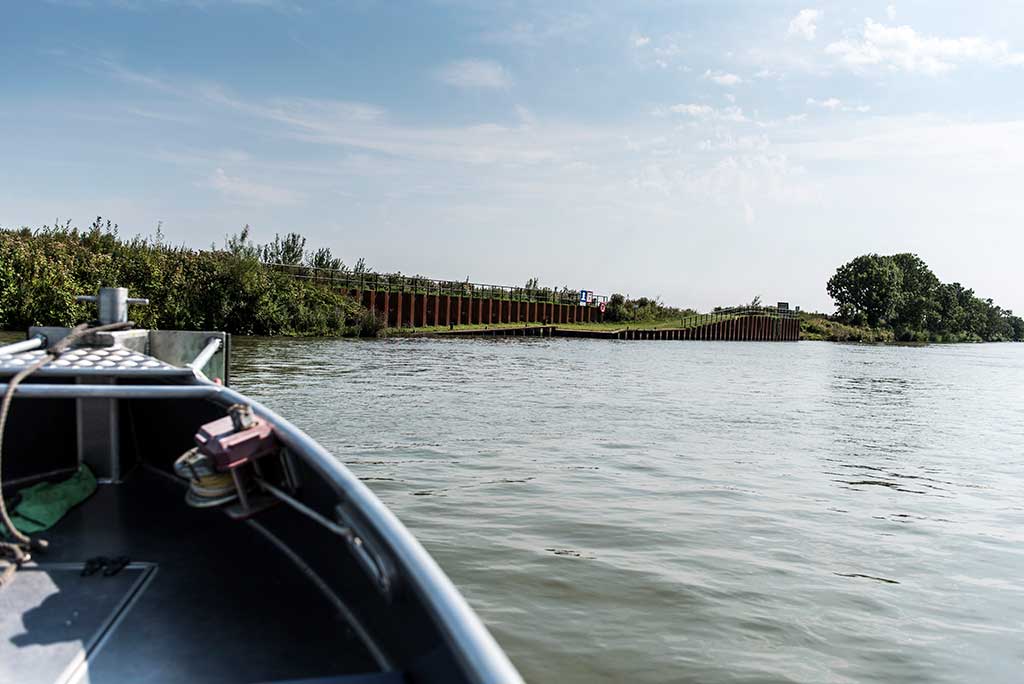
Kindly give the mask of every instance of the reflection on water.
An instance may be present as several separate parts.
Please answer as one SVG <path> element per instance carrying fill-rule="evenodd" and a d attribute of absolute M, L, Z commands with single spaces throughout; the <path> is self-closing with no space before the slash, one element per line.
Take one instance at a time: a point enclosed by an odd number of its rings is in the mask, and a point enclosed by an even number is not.
<path fill-rule="evenodd" d="M 531 682 L 798 681 L 956 682 L 1021 680 L 1024 597 L 1018 578 L 1024 563 L 1024 345 L 965 345 L 917 348 L 841 346 L 824 343 L 762 344 L 553 340 L 236 340 L 235 385 L 284 413 L 329 448 L 379 494 L 439 560 Z"/>

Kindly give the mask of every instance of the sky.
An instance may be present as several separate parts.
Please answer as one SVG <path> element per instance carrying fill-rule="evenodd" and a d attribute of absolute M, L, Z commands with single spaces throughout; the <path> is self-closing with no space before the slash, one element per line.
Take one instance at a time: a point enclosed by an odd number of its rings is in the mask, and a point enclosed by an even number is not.
<path fill-rule="evenodd" d="M 159 222 L 168 241 L 206 248 L 248 224 L 258 242 L 294 230 L 352 264 L 360 256 L 375 270 L 499 284 L 520 284 L 535 276 L 544 284 L 662 298 L 668 304 L 706 309 L 763 299 L 831 312 L 825 283 L 837 266 L 862 253 L 917 252 L 943 281 L 962 283 L 1007 308 L 1024 311 L 1024 207 L 1024 4 L 1001 2 L 612 2 L 205 0 L 55 0 L 8 3 L 0 13 L 0 227 L 41 226 L 68 219 L 85 226 L 98 214 L 114 220 L 124 235 L 153 234 Z"/>

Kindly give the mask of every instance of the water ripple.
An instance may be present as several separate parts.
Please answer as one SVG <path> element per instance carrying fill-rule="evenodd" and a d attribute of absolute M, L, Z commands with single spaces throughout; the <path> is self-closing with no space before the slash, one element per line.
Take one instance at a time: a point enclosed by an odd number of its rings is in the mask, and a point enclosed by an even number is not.
<path fill-rule="evenodd" d="M 285 414 L 345 461 L 408 525 L 460 587 L 530 682 L 1017 682 L 1020 678 L 1024 591 L 1018 577 L 1024 564 L 1024 345 L 958 345 L 919 348 L 848 346 L 827 344 L 611 343 L 590 340 L 236 340 L 235 385 Z"/>

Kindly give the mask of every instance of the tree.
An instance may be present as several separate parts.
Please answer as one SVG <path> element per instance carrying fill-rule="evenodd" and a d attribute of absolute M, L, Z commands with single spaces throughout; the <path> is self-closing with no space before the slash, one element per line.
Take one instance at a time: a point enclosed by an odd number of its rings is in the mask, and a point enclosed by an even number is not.
<path fill-rule="evenodd" d="M 827 291 L 836 303 L 839 315 L 849 322 L 877 326 L 892 319 L 897 309 L 902 289 L 902 272 L 891 257 L 870 254 L 860 256 L 839 267 L 827 284 Z"/>
<path fill-rule="evenodd" d="M 937 332 L 950 333 L 964 330 L 966 326 L 966 312 L 962 302 L 966 301 L 963 295 L 965 289 L 958 283 L 941 284 L 938 289 L 936 298 L 938 307 L 939 323 L 937 327 Z"/>
<path fill-rule="evenodd" d="M 927 265 L 916 254 L 902 253 L 889 257 L 900 271 L 900 295 L 896 301 L 892 324 L 898 335 L 905 332 L 930 330 L 938 331 L 941 320 L 938 296 L 941 283 Z"/>
<path fill-rule="evenodd" d="M 626 319 L 626 309 L 625 307 L 626 299 L 623 294 L 615 293 L 610 296 L 606 305 L 606 309 L 604 315 L 604 320 L 612 322 L 618 322 Z"/>
<path fill-rule="evenodd" d="M 314 268 L 344 271 L 348 270 L 340 258 L 333 257 L 330 248 L 322 247 L 311 253 L 307 256 L 306 265 Z"/>
<path fill-rule="evenodd" d="M 992 341 L 1024 339 L 1024 320 L 994 303 L 992 299 L 982 299 L 959 283 L 942 284 L 926 264 L 916 254 L 903 253 L 890 256 L 863 255 L 839 267 L 826 287 L 836 303 L 838 316 L 852 323 L 891 327 L 901 340 L 977 340 Z"/>
<path fill-rule="evenodd" d="M 250 227 L 247 223 L 236 235 L 225 235 L 225 250 L 235 256 L 244 259 L 258 259 L 261 252 L 261 248 L 250 240 Z"/>
<path fill-rule="evenodd" d="M 1007 317 L 1007 323 L 1011 332 L 1011 339 L 1018 341 L 1024 341 L 1024 320 L 1019 316 L 1013 316 L 1011 311 L 1006 311 Z"/>
<path fill-rule="evenodd" d="M 299 265 L 304 261 L 306 238 L 295 232 L 287 234 L 283 239 L 276 233 L 274 241 L 261 247 L 261 255 L 263 263 L 277 263 L 289 265 Z"/>

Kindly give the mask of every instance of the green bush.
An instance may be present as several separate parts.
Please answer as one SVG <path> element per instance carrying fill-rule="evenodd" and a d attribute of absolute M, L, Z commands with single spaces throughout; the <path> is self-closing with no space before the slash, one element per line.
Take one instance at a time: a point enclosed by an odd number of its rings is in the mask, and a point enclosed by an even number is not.
<path fill-rule="evenodd" d="M 358 333 L 360 337 L 378 337 L 386 327 L 386 318 L 373 311 L 365 310 L 359 320 Z"/>
<path fill-rule="evenodd" d="M 75 295 L 95 293 L 101 286 L 128 287 L 131 296 L 150 298 L 150 306 L 131 308 L 130 317 L 142 328 L 221 330 L 237 334 L 266 335 L 331 335 L 360 334 L 366 309 L 348 297 L 321 284 L 297 279 L 263 265 L 257 255 L 228 251 L 200 251 L 163 244 L 162 238 L 121 240 L 114 225 L 98 220 L 85 232 L 67 225 L 37 230 L 0 230 L 0 329 L 24 329 L 31 325 L 73 325 L 96 316 L 94 305 L 75 302 Z"/>
<path fill-rule="evenodd" d="M 628 299 L 621 294 L 617 293 L 611 295 L 607 303 L 604 317 L 604 321 L 615 322 L 654 322 L 687 318 L 698 313 L 692 309 L 682 309 L 665 305 L 657 298 L 642 297 L 635 299 Z"/>

